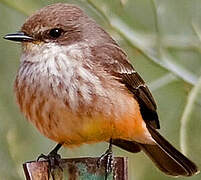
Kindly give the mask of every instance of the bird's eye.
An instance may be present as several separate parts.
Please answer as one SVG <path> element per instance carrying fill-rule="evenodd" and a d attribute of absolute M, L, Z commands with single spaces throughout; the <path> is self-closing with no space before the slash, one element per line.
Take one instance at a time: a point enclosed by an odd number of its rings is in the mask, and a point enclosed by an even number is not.
<path fill-rule="evenodd" d="M 49 34 L 52 38 L 56 38 L 60 37 L 63 31 L 62 29 L 56 28 L 55 29 L 51 29 L 49 32 Z"/>

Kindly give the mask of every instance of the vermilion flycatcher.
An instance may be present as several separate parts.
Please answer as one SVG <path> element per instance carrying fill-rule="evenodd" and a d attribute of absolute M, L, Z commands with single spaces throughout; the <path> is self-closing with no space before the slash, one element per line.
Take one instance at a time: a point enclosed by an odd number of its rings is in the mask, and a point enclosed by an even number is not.
<path fill-rule="evenodd" d="M 143 80 L 135 70 L 128 60 L 126 54 L 108 34 L 79 8 L 73 5 L 58 3 L 44 8 L 29 17 L 22 27 L 20 32 L 6 35 L 5 39 L 22 42 L 22 51 L 21 62 L 15 82 L 15 92 L 20 109 L 29 120 L 36 126 L 39 131 L 47 137 L 59 143 L 56 147 L 50 154 L 56 154 L 61 145 L 67 146 L 77 146 L 84 143 L 109 142 L 131 152 L 138 152 L 141 150 L 145 152 L 157 166 L 160 170 L 169 175 L 176 176 L 180 175 L 185 176 L 191 176 L 198 172 L 196 165 L 177 150 L 156 131 L 160 126 L 156 109 L 156 104 L 149 90 Z M 107 152 L 111 152 L 111 147 Z"/>

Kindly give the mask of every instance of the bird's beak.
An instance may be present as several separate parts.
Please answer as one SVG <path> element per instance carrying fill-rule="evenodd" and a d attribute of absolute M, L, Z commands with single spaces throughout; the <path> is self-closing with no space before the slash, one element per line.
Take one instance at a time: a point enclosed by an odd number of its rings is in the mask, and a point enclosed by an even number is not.
<path fill-rule="evenodd" d="M 29 36 L 22 32 L 18 32 L 13 34 L 8 34 L 4 36 L 4 39 L 13 41 L 22 42 L 29 42 L 34 40 L 33 37 Z"/>

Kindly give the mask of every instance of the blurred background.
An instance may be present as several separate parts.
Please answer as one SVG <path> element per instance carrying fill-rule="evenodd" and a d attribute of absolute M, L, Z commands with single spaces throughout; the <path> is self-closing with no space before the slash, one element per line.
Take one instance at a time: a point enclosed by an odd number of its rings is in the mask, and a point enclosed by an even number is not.
<path fill-rule="evenodd" d="M 157 102 L 161 125 L 160 132 L 175 146 L 196 162 L 201 170 L 201 63 L 201 0 L 195 0 L 100 0 L 17 0 L 13 1 L 9 0 L 0 0 L 0 111 L 0 179 L 13 180 L 24 179 L 22 168 L 24 162 L 36 159 L 40 153 L 48 153 L 55 145 L 55 143 L 41 135 L 23 116 L 20 112 L 15 102 L 15 98 L 13 94 L 13 84 L 16 72 L 19 65 L 20 52 L 21 46 L 15 43 L 6 41 L 2 39 L 5 34 L 18 31 L 26 18 L 36 10 L 46 5 L 58 2 L 63 2 L 76 4 L 86 11 L 88 15 L 94 18 L 104 29 L 110 33 L 113 37 L 127 53 L 131 62 L 148 84 Z M 141 180 L 152 179 L 169 180 L 173 178 L 164 175 L 153 166 L 152 162 L 142 153 L 132 154 L 115 147 L 114 152 L 116 156 L 125 156 L 129 157 L 129 180 Z M 86 145 L 73 149 L 62 149 L 61 154 L 66 157 L 93 156 L 100 156 L 107 148 L 106 142 L 93 145 Z M 201 174 L 187 179 L 191 180 L 197 180 L 201 179 Z"/>

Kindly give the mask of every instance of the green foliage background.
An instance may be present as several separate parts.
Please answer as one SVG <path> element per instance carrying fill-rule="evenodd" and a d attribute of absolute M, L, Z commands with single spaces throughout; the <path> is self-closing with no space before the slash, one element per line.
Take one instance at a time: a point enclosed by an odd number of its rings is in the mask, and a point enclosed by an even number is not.
<path fill-rule="evenodd" d="M 189 157 L 201 168 L 201 137 L 200 133 L 201 127 L 201 21 L 201 0 L 89 0 L 26 0 L 0 0 L 0 37 L 3 37 L 6 33 L 15 32 L 20 29 L 26 17 L 36 10 L 44 6 L 57 2 L 64 2 L 76 4 L 80 6 L 115 38 L 126 52 L 135 67 L 146 81 L 151 89 L 158 105 L 158 111 L 161 121 L 161 128 L 160 132 L 172 142 L 176 147 L 180 149 Z M 6 41 L 0 38 L 0 179 L 12 180 L 23 179 L 22 163 L 29 160 L 34 160 L 41 152 L 48 153 L 55 143 L 40 135 L 36 129 L 29 123 L 25 119 L 17 107 L 13 93 L 13 83 L 17 69 L 19 65 L 20 51 L 20 45 Z M 114 148 L 115 155 L 129 157 L 129 176 L 131 180 L 157 179 L 164 180 L 168 180 L 173 178 L 164 175 L 155 168 L 152 163 L 143 153 L 133 154 L 128 153 L 117 148 Z M 71 149 L 62 149 L 62 155 L 67 157 L 90 156 L 99 156 L 107 147 L 106 142 L 93 145 L 85 145 L 79 148 Z M 187 179 L 191 180 L 197 180 L 201 179 L 201 174 Z"/>

